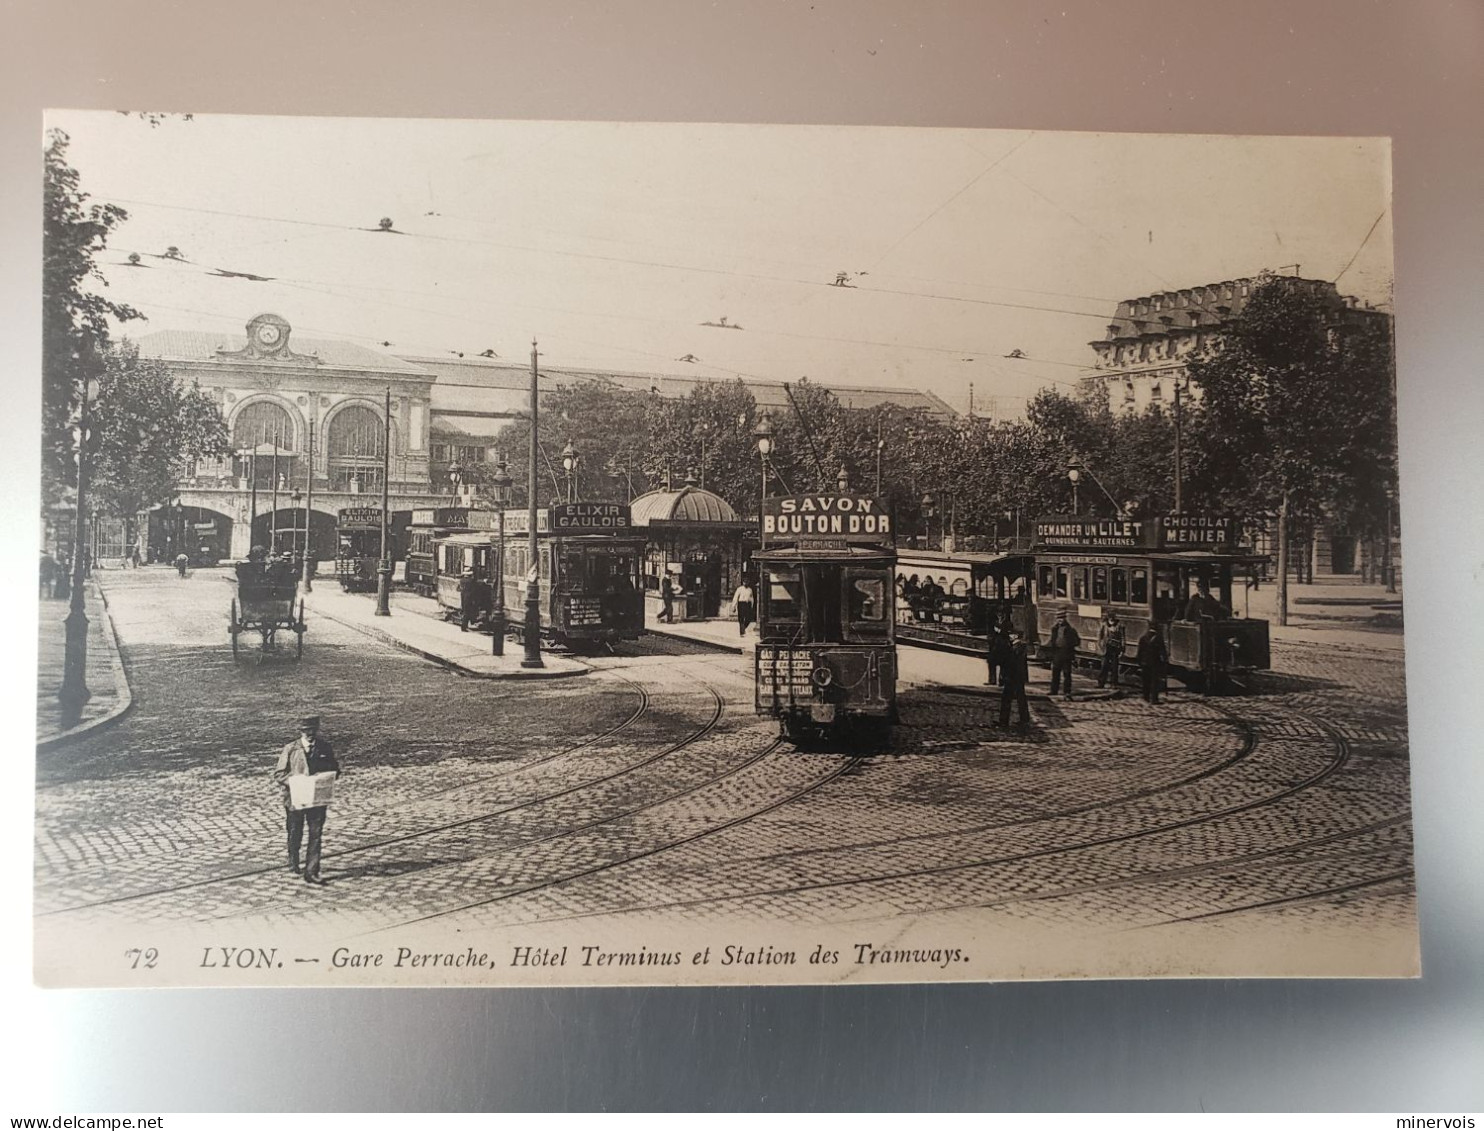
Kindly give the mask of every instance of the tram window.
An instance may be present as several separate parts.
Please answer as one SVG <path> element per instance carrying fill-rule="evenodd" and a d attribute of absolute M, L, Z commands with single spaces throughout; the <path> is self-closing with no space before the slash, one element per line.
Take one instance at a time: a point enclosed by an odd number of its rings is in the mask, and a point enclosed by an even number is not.
<path fill-rule="evenodd" d="M 1137 605 L 1147 605 L 1149 600 L 1148 589 L 1148 573 L 1146 568 L 1133 568 L 1131 572 L 1130 583 L 1130 603 Z"/>
<path fill-rule="evenodd" d="M 540 576 L 544 578 L 549 578 L 551 569 L 551 557 L 550 548 L 546 546 L 542 546 L 539 552 L 540 572 Z"/>
<path fill-rule="evenodd" d="M 802 587 L 800 572 L 796 569 L 768 568 L 765 572 L 766 584 L 764 597 L 767 602 L 767 617 L 774 621 L 798 621 L 800 617 Z"/>
<path fill-rule="evenodd" d="M 1067 599 L 1069 588 L 1069 570 L 1065 567 L 1057 567 L 1056 572 L 1055 597 Z"/>
<path fill-rule="evenodd" d="M 1115 603 L 1128 603 L 1127 570 L 1115 566 L 1111 571 L 1111 601 Z"/>
<path fill-rule="evenodd" d="M 969 586 L 968 582 L 961 577 L 955 577 L 948 587 L 949 594 L 955 597 L 962 597 L 968 594 Z"/>
<path fill-rule="evenodd" d="M 878 622 L 884 620 L 886 614 L 885 587 L 883 579 L 878 576 L 856 576 L 850 580 L 848 595 L 849 605 L 849 619 L 853 622 Z"/>
<path fill-rule="evenodd" d="M 1106 567 L 1094 567 L 1092 571 L 1092 601 L 1101 602 L 1106 601 L 1108 597 L 1108 572 Z"/>
<path fill-rule="evenodd" d="M 1042 565 L 1040 568 L 1038 592 L 1041 597 L 1049 597 L 1053 595 L 1053 568 L 1049 565 Z"/>
<path fill-rule="evenodd" d="M 1072 572 L 1072 595 L 1074 600 L 1084 603 L 1088 600 L 1087 569 L 1076 569 Z"/>

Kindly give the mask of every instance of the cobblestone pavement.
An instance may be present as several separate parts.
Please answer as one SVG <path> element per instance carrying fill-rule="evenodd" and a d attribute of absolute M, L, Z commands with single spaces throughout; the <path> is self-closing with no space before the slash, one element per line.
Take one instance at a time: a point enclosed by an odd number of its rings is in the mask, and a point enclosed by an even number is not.
<path fill-rule="evenodd" d="M 316 924 L 341 935 L 422 922 L 469 930 L 617 915 L 639 923 L 852 923 L 967 912 L 1006 925 L 1132 929 L 1217 920 L 1238 932 L 1276 923 L 1410 927 L 1414 913 L 1403 684 L 1400 656 L 1275 644 L 1275 671 L 1255 678 L 1248 696 L 1212 699 L 1177 692 L 1156 708 L 1134 698 L 1039 704 L 1028 736 L 992 728 L 993 698 L 945 687 L 907 690 L 889 749 L 849 753 L 796 750 L 753 714 L 749 669 L 742 658 L 668 639 L 626 645 L 585 680 L 521 685 L 464 679 L 336 624 L 312 620 L 302 662 L 233 663 L 225 630 L 232 585 L 208 570 L 188 579 L 142 570 L 105 581 L 135 696 L 135 711 L 110 730 L 39 755 L 36 850 L 37 925 L 66 933 L 134 923 Z M 319 713 L 347 771 L 326 829 L 325 888 L 310 891 L 285 868 L 281 809 L 268 773 L 298 714 Z"/>

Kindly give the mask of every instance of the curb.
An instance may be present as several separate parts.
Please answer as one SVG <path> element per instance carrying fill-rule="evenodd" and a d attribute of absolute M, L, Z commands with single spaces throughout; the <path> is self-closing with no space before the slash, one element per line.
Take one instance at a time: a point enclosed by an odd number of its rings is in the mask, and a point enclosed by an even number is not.
<path fill-rule="evenodd" d="M 100 731 L 115 724 L 133 708 L 134 701 L 125 663 L 117 638 L 106 593 L 96 581 L 89 579 L 102 605 L 101 629 L 105 639 L 115 688 L 116 704 L 109 713 L 37 741 L 36 748 L 38 752 L 53 749 L 69 742 Z"/>
<path fill-rule="evenodd" d="M 382 630 L 339 617 L 321 608 L 315 608 L 314 612 L 325 619 L 442 666 L 466 678 L 486 680 L 548 680 L 579 677 L 590 674 L 591 668 L 576 661 L 580 665 L 576 670 L 560 671 L 525 669 L 509 672 L 482 672 L 467 667 L 454 660 L 408 643 Z"/>
<path fill-rule="evenodd" d="M 975 698 L 999 700 L 1002 690 L 997 686 L 970 686 L 923 681 L 912 682 L 899 680 L 898 687 L 927 688 Z M 1095 688 L 1090 692 L 1077 694 L 1071 702 L 1107 701 L 1129 697 L 1124 689 Z M 1048 692 L 1035 692 L 1027 691 L 1027 700 L 1044 702 L 1064 701 L 1061 696 L 1054 696 Z"/>

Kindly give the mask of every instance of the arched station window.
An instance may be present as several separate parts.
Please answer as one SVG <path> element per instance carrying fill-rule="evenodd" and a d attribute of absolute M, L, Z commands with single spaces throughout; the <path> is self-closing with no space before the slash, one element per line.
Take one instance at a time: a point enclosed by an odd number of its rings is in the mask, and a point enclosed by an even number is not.
<path fill-rule="evenodd" d="M 294 485 L 302 476 L 302 469 L 298 463 L 293 419 L 284 407 L 271 401 L 256 401 L 244 407 L 233 422 L 231 442 L 233 451 L 234 473 L 239 479 L 250 480 L 254 478 L 260 488 L 272 489 L 275 466 L 281 485 Z"/>
<path fill-rule="evenodd" d="M 328 473 L 332 489 L 356 492 L 377 492 L 381 490 L 384 439 L 384 424 L 381 415 L 367 406 L 351 405 L 338 412 L 330 421 L 326 444 Z"/>

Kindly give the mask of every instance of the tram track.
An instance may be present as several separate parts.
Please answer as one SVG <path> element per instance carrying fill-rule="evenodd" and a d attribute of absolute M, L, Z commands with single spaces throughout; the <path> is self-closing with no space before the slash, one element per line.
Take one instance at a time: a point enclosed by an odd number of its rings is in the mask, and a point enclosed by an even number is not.
<path fill-rule="evenodd" d="M 1311 719 L 1309 724 L 1329 738 L 1333 755 L 1317 770 L 1277 792 L 1239 804 L 1127 832 L 962 861 L 827 880 L 751 888 L 743 894 L 663 901 L 626 909 L 633 911 L 668 911 L 769 897 L 775 898 L 892 882 L 939 878 L 976 869 L 1018 863 L 1133 842 L 1227 820 L 1279 804 L 1326 781 L 1345 767 L 1351 755 L 1349 740 L 1327 723 Z M 923 908 L 911 914 L 924 914 L 979 904 L 956 904 Z M 546 922 L 593 917 L 606 912 L 586 912 L 539 921 Z M 958 831 L 932 834 L 932 839 L 945 839 L 962 835 Z M 1321 839 L 1285 846 L 1284 851 L 1296 851 Z M 814 853 L 837 851 L 837 845 Z M 1042 823 L 1055 818 L 1041 818 L 1031 823 Z M 885 848 L 900 841 L 896 840 L 882 843 Z M 1391 816 L 1388 821 L 1405 819 Z"/>
<path fill-rule="evenodd" d="M 684 737 L 636 763 L 518 803 L 399 835 L 324 853 L 323 860 L 339 860 L 471 826 L 544 804 L 602 784 L 638 770 L 693 744 L 712 732 L 720 721 L 727 701 L 714 686 L 703 681 L 701 685 L 712 699 L 710 715 L 700 727 Z M 36 918 L 46 918 L 214 886 L 281 872 L 281 865 L 266 865 L 179 884 L 159 886 L 143 891 L 36 912 Z M 608 737 L 627 728 L 648 709 L 652 697 L 641 686 L 619 675 L 620 680 L 640 688 L 643 698 L 639 707 L 626 719 L 601 735 L 530 764 L 546 763 L 591 747 Z M 416 799 L 420 800 L 473 786 L 468 782 Z M 501 774 L 487 776 L 486 780 L 509 776 Z M 512 773 L 522 767 L 512 767 Z"/>
<path fill-rule="evenodd" d="M 844 852 L 928 842 L 948 836 L 968 836 L 1031 825 L 1074 816 L 1111 806 L 1141 800 L 1188 786 L 1218 774 L 1244 761 L 1257 746 L 1258 736 L 1256 729 L 1247 720 L 1233 719 L 1240 738 L 1237 749 L 1230 756 L 1186 776 L 1143 789 L 1101 798 L 1083 804 L 1019 819 L 969 826 L 946 832 L 935 832 L 833 845 L 827 850 Z M 756 857 L 759 861 L 773 861 L 818 854 L 819 848 L 803 848 Z"/>

